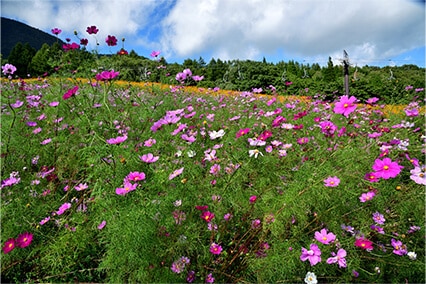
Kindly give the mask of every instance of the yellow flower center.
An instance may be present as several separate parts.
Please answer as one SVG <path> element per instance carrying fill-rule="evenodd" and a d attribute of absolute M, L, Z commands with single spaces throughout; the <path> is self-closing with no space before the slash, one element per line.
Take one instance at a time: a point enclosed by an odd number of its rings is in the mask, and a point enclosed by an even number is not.
<path fill-rule="evenodd" d="M 390 167 L 386 165 L 382 168 L 385 170 L 388 170 L 389 168 Z"/>
<path fill-rule="evenodd" d="M 345 106 L 345 108 L 349 106 L 346 102 L 343 106 L 344 108 Z"/>

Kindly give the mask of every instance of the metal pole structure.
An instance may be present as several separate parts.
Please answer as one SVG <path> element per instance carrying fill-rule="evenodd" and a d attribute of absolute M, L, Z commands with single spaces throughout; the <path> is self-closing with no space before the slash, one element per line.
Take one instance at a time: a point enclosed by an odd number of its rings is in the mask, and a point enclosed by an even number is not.
<path fill-rule="evenodd" d="M 347 52 L 344 49 L 344 61 L 343 59 L 344 67 L 344 76 L 345 94 L 347 96 L 349 96 L 349 60 Z"/>

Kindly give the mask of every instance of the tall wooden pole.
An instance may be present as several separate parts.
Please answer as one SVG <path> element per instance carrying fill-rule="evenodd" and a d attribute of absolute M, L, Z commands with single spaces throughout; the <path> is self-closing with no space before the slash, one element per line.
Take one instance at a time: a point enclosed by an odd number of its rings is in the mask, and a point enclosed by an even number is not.
<path fill-rule="evenodd" d="M 344 66 L 344 76 L 345 94 L 347 96 L 349 96 L 349 60 L 347 52 L 344 49 L 344 62 L 343 60 Z"/>

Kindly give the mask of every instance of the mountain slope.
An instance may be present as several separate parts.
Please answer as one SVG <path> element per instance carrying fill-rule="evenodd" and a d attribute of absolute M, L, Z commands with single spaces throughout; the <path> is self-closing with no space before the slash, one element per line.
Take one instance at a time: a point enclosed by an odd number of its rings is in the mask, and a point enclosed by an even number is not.
<path fill-rule="evenodd" d="M 38 51 L 45 42 L 50 45 L 59 40 L 54 36 L 15 20 L 10 19 L 1 17 L 1 49 L 0 51 L 4 59 L 8 57 L 13 47 L 19 42 L 23 44 L 28 43 Z M 60 39 L 59 41 L 61 44 L 63 43 Z"/>

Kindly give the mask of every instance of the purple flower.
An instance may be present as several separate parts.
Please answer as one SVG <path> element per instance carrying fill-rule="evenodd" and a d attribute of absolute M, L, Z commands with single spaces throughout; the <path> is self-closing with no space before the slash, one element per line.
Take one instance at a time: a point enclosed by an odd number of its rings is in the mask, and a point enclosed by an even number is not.
<path fill-rule="evenodd" d="M 336 237 L 337 236 L 332 233 L 327 233 L 327 231 L 326 229 L 322 229 L 320 232 L 316 231 L 315 234 L 315 239 L 320 242 L 327 245 L 335 241 Z"/>
<path fill-rule="evenodd" d="M 108 46 L 116 46 L 117 44 L 117 38 L 114 36 L 108 35 L 106 39 L 105 38 L 105 42 L 106 42 Z"/>
<path fill-rule="evenodd" d="M 55 28 L 51 29 L 52 34 L 57 35 L 59 35 L 62 31 L 62 30 L 58 28 Z"/>
<path fill-rule="evenodd" d="M 319 245 L 313 244 L 310 245 L 310 250 L 305 249 L 307 248 L 302 247 L 302 253 L 300 257 L 301 260 L 304 261 L 309 260 L 309 261 L 312 267 L 321 261 L 321 252 L 318 246 Z"/>
<path fill-rule="evenodd" d="M 92 34 L 98 34 L 96 33 L 100 30 L 95 26 L 89 26 L 88 28 L 87 26 L 86 32 L 91 35 Z"/>
<path fill-rule="evenodd" d="M 381 224 L 380 225 L 384 224 L 385 220 L 384 216 L 378 212 L 376 212 L 372 214 L 373 221 L 377 224 Z"/>
<path fill-rule="evenodd" d="M 340 268 L 344 268 L 348 265 L 346 265 L 346 260 L 345 258 L 347 254 L 345 250 L 343 249 L 339 249 L 336 255 L 333 257 L 328 258 L 326 262 L 329 264 L 338 263 L 338 264 Z"/>
<path fill-rule="evenodd" d="M 214 283 L 215 278 L 213 276 L 211 272 L 210 274 L 208 274 L 205 280 L 206 283 Z"/>
<path fill-rule="evenodd" d="M 391 240 L 391 244 L 393 247 L 394 248 L 393 253 L 399 255 L 406 255 L 407 253 L 407 247 L 402 242 L 398 240 L 398 241 L 392 238 Z"/>

